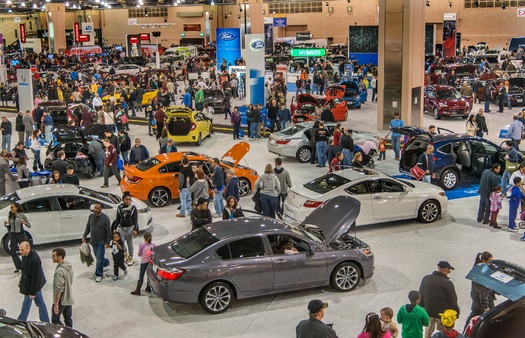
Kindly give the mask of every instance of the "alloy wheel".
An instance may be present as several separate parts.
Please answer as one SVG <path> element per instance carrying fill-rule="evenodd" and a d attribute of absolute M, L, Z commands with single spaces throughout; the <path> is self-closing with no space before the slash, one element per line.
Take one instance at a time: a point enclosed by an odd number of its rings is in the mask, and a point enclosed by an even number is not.
<path fill-rule="evenodd" d="M 230 291 L 222 285 L 217 285 L 208 290 L 205 296 L 205 303 L 207 308 L 214 312 L 220 312 L 227 308 L 231 301 L 232 296 Z"/>
<path fill-rule="evenodd" d="M 349 290 L 353 288 L 358 282 L 359 278 L 359 274 L 355 267 L 346 265 L 340 268 L 337 272 L 335 277 L 335 281 L 338 287 L 343 290 Z"/>

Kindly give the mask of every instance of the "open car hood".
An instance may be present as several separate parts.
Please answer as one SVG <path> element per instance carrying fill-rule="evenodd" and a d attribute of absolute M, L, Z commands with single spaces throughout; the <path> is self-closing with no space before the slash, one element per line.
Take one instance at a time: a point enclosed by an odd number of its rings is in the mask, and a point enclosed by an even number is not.
<path fill-rule="evenodd" d="M 297 98 L 297 102 L 300 104 L 308 104 L 306 103 L 317 104 L 318 102 L 318 100 L 316 98 L 309 94 L 299 94 Z"/>
<path fill-rule="evenodd" d="M 475 265 L 468 274 L 466 278 L 474 282 L 484 286 L 509 299 L 509 300 L 516 301 L 525 297 L 525 268 L 516 264 L 500 260 L 494 260 L 489 263 L 479 264 Z"/>
<path fill-rule="evenodd" d="M 250 145 L 248 143 L 244 142 L 239 142 L 234 145 L 222 156 L 221 160 L 225 158 L 231 158 L 233 161 L 234 167 L 236 167 L 243 157 L 248 153 L 250 149 Z"/>
<path fill-rule="evenodd" d="M 83 131 L 80 127 L 69 127 L 63 126 L 65 127 L 58 127 L 53 130 L 53 134 L 55 135 L 57 141 L 61 143 L 70 142 L 79 142 L 84 143 L 86 142 Z"/>
<path fill-rule="evenodd" d="M 343 86 L 329 86 L 325 91 L 325 96 L 328 97 L 338 97 L 342 98 L 344 95 L 345 91 L 345 87 Z"/>
<path fill-rule="evenodd" d="M 352 81 L 344 81 L 346 82 L 342 82 L 341 85 L 344 86 L 345 90 L 352 90 L 357 92 L 358 90 L 358 84 L 356 82 Z"/>
<path fill-rule="evenodd" d="M 347 233 L 354 224 L 360 212 L 360 202 L 351 196 L 338 196 L 329 200 L 312 212 L 301 224 L 301 226 L 305 226 L 309 224 L 317 227 L 322 231 L 325 238 L 325 245 L 328 245 L 340 238 L 343 234 Z"/>

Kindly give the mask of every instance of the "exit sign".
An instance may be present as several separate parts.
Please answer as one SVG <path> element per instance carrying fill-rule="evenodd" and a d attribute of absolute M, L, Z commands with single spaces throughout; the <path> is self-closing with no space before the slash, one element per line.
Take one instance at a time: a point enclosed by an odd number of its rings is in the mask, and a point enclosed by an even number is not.
<path fill-rule="evenodd" d="M 293 57 L 320 57 L 325 56 L 326 52 L 324 48 L 292 48 L 290 54 Z"/>
<path fill-rule="evenodd" d="M 523 7 L 519 7 L 521 8 L 517 8 L 517 17 L 525 17 L 525 8 Z"/>

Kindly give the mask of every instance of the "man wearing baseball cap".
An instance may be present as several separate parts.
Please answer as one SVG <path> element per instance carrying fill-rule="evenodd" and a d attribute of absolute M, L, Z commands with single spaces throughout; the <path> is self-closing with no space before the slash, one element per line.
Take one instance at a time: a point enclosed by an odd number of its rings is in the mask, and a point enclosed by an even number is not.
<path fill-rule="evenodd" d="M 309 319 L 302 320 L 296 327 L 296 338 L 336 338 L 338 337 L 335 331 L 328 325 L 322 322 L 324 315 L 324 309 L 328 307 L 328 303 L 316 299 L 309 302 L 308 307 L 309 315 Z"/>
<path fill-rule="evenodd" d="M 450 309 L 456 311 L 458 316 L 460 312 L 457 301 L 457 296 L 454 285 L 448 276 L 452 270 L 455 270 L 448 261 L 441 261 L 437 264 L 439 268 L 431 274 L 424 277 L 421 283 L 419 291 L 421 295 L 420 305 L 426 310 L 430 318 L 430 323 L 427 327 L 425 333 L 425 338 L 430 338 L 437 327 L 438 330 L 443 331 L 443 326 L 440 317 L 441 314 Z"/>

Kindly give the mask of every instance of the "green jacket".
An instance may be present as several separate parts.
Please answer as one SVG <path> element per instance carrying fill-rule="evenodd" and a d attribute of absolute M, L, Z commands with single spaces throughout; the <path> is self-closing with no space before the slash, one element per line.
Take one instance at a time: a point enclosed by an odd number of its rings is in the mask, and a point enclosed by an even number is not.
<path fill-rule="evenodd" d="M 425 309 L 419 305 L 415 305 L 411 311 L 408 310 L 414 305 L 408 304 L 401 307 L 398 312 L 397 317 L 397 322 L 402 325 L 402 338 L 423 338 L 423 331 L 422 326 L 429 326 L 429 317 Z"/>
<path fill-rule="evenodd" d="M 204 101 L 204 95 L 202 89 L 198 91 L 197 92 L 195 95 L 195 102 L 198 103 L 203 103 Z"/>

